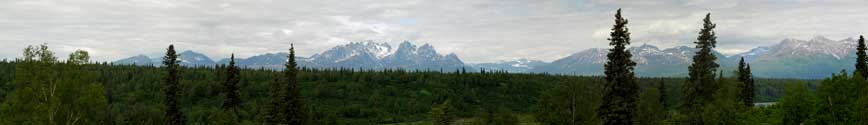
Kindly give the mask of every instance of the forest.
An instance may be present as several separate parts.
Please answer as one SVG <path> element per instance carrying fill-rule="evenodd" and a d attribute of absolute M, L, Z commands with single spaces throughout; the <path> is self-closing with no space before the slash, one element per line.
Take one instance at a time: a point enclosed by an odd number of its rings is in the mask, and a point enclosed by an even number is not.
<path fill-rule="evenodd" d="M 515 73 L 483 69 L 471 72 L 459 68 L 449 72 L 398 69 L 362 70 L 345 68 L 321 69 L 297 67 L 294 58 L 294 47 L 290 47 L 286 70 L 254 69 L 238 67 L 233 64 L 210 67 L 180 67 L 173 46 L 168 46 L 162 66 L 135 66 L 92 62 L 87 51 L 77 51 L 71 54 L 69 59 L 58 59 L 46 45 L 33 45 L 24 49 L 20 59 L 0 61 L 0 124 L 326 124 L 574 124 L 849 124 L 868 124 L 868 80 L 860 74 L 868 74 L 868 57 L 865 53 L 864 39 L 859 40 L 857 71 L 842 71 L 822 80 L 778 79 L 752 78 L 748 64 L 741 63 L 737 71 L 720 71 L 708 50 L 714 47 L 715 37 L 709 15 L 696 43 L 700 50 L 689 68 L 691 72 L 689 77 L 655 78 L 638 78 L 633 75 L 630 54 L 624 52 L 625 45 L 629 44 L 629 34 L 619 10 L 610 40 L 613 46 L 607 63 L 605 76 L 578 76 L 538 73 Z"/>
<path fill-rule="evenodd" d="M 487 71 L 469 72 L 459 69 L 449 72 L 429 71 L 329 69 L 299 68 L 298 77 L 301 96 L 305 102 L 304 109 L 309 124 L 374 124 L 411 123 L 419 121 L 430 121 L 444 117 L 448 121 L 458 123 L 500 124 L 511 123 L 582 124 L 595 124 L 600 122 L 594 113 L 602 98 L 601 89 L 605 78 L 597 76 L 576 76 L 549 74 L 522 74 L 499 71 Z M 147 66 L 115 65 L 71 58 L 66 60 L 55 59 L 43 44 L 24 50 L 33 53 L 33 61 L 0 61 L 0 99 L 3 124 L 166 124 L 165 109 L 165 67 Z M 229 73 L 227 66 L 211 67 L 179 67 L 179 106 L 186 124 L 256 124 L 269 123 L 267 107 L 270 103 L 269 86 L 282 71 L 241 68 L 238 73 L 239 107 L 233 111 L 222 108 L 227 99 L 226 84 Z M 758 123 L 781 123 L 788 114 L 804 114 L 803 120 L 814 113 L 814 109 L 802 109 L 786 112 L 784 103 L 791 103 L 799 108 L 813 108 L 821 103 L 810 103 L 821 91 L 825 95 L 841 93 L 840 89 L 846 89 L 850 80 L 863 80 L 844 74 L 825 80 L 771 79 L 757 79 L 755 102 L 776 102 L 781 103 L 770 107 L 750 108 L 738 108 L 737 102 L 722 103 L 718 106 L 708 108 L 706 113 L 721 113 L 715 115 L 733 115 L 719 121 L 728 123 L 732 119 L 740 119 Z M 684 78 L 638 78 L 642 93 L 640 97 L 640 113 L 659 123 L 672 123 L 685 117 L 677 112 Z M 721 98 L 733 98 L 736 80 L 724 77 L 720 80 L 725 82 L 729 92 L 721 92 Z M 839 86 L 831 88 L 819 86 L 832 83 Z M 52 91 L 51 97 L 44 95 L 43 91 Z M 433 111 L 443 112 L 434 118 Z M 855 111 L 845 109 L 840 111 Z"/>

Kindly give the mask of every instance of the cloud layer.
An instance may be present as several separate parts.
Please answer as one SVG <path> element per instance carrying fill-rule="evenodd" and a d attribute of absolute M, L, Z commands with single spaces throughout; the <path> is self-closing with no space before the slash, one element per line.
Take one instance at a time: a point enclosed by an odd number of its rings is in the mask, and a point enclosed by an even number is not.
<path fill-rule="evenodd" d="M 388 42 L 394 45 L 407 39 L 417 43 L 430 43 L 445 53 L 456 53 L 467 62 L 488 62 L 507 59 L 526 58 L 550 61 L 589 48 L 606 47 L 609 29 L 613 23 L 612 15 L 617 8 L 623 8 L 635 44 L 649 43 L 666 47 L 690 44 L 695 38 L 703 16 L 710 11 L 714 22 L 718 23 L 719 50 L 731 53 L 741 52 L 754 47 L 773 44 L 784 38 L 806 39 L 820 35 L 838 39 L 857 36 L 868 31 L 868 8 L 864 7 L 865 1 L 782 0 L 776 1 L 754 0 L 516 0 L 509 1 L 491 0 L 295 0 L 289 1 L 273 0 L 4 0 L 0 7 L 0 58 L 14 58 L 19 56 L 23 48 L 28 45 L 46 43 L 61 56 L 77 49 L 89 50 L 98 61 L 110 61 L 140 54 L 157 55 L 169 44 L 175 44 L 179 49 L 203 52 L 214 58 L 226 58 L 231 52 L 243 57 L 269 52 L 286 51 L 290 43 L 295 43 L 301 56 L 305 56 L 320 52 L 336 45 L 368 40 Z"/>

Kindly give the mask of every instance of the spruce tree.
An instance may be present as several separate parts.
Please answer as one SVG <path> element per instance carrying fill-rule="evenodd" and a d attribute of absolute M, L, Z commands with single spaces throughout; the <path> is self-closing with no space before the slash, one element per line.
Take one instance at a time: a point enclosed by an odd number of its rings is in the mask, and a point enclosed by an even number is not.
<path fill-rule="evenodd" d="M 660 98 L 659 97 L 659 101 L 665 110 L 668 106 L 669 106 L 666 100 L 667 96 L 668 96 L 667 93 L 668 93 L 667 88 L 665 84 L 665 81 L 661 78 L 660 82 L 659 83 L 657 88 L 659 92 Z"/>
<path fill-rule="evenodd" d="M 234 57 L 233 53 L 230 58 L 229 66 L 225 66 L 226 80 L 223 84 L 223 92 L 225 99 L 222 108 L 227 111 L 231 111 L 238 114 L 237 109 L 240 105 L 241 101 L 239 95 L 240 72 L 238 67 L 236 65 Z"/>
<path fill-rule="evenodd" d="M 714 61 L 718 58 L 713 55 L 712 50 L 716 45 L 716 39 L 715 32 L 712 30 L 717 26 L 711 22 L 710 13 L 703 19 L 704 24 L 695 42 L 697 51 L 693 58 L 693 62 L 689 67 L 689 77 L 687 83 L 683 87 L 682 92 L 683 90 L 682 106 L 686 111 L 688 113 L 695 113 L 708 102 L 713 100 L 713 95 L 719 88 L 716 80 L 715 79 L 716 74 L 714 72 L 720 66 Z M 696 124 L 699 120 L 697 115 L 690 115 L 695 118 L 688 118 L 688 124 Z"/>
<path fill-rule="evenodd" d="M 598 115 L 603 121 L 603 123 L 608 125 L 613 124 L 619 125 L 630 124 L 634 124 L 635 120 L 638 94 L 638 87 L 636 79 L 633 72 L 633 68 L 637 64 L 631 60 L 631 53 L 626 48 L 630 43 L 630 34 L 626 25 L 629 22 L 621 16 L 621 10 L 619 9 L 615 15 L 615 23 L 610 34 L 609 45 L 614 47 L 608 50 L 611 51 L 607 54 L 608 60 L 604 67 L 605 71 L 605 78 L 607 82 L 605 85 L 603 101 L 598 110 Z"/>
<path fill-rule="evenodd" d="M 303 99 L 301 96 L 297 75 L 298 71 L 295 59 L 294 45 L 291 45 L 290 52 L 287 57 L 288 59 L 284 66 L 286 67 L 281 73 L 271 84 L 269 95 L 271 96 L 271 102 L 268 107 L 267 122 L 274 124 L 281 124 L 298 125 L 306 123 L 306 115 L 304 107 Z"/>
<path fill-rule="evenodd" d="M 866 50 L 868 50 L 868 48 L 866 48 L 865 41 L 864 37 L 860 35 L 860 37 L 858 41 L 858 45 L 856 49 L 857 51 L 856 53 L 857 57 L 856 61 L 857 61 L 855 65 L 856 71 L 857 72 L 864 77 L 868 76 L 868 75 L 865 74 L 868 74 L 868 54 L 866 54 Z"/>
<path fill-rule="evenodd" d="M 305 124 L 306 120 L 306 112 L 305 114 L 303 99 L 300 92 L 300 86 L 297 77 L 298 72 L 297 65 L 295 58 L 294 46 L 291 44 L 290 52 L 288 56 L 288 60 L 285 65 L 284 76 L 286 81 L 287 87 L 288 92 L 286 92 L 285 101 L 288 104 L 286 110 L 287 116 L 286 120 L 288 124 L 293 125 L 300 125 Z"/>
<path fill-rule="evenodd" d="M 740 91 L 741 92 L 737 93 L 737 98 L 741 101 L 744 106 L 748 107 L 752 107 L 754 102 L 753 103 L 753 98 L 755 95 L 755 85 L 749 65 L 744 62 L 744 58 L 742 56 L 739 63 L 737 72 L 739 84 L 737 84 L 737 86 Z"/>
<path fill-rule="evenodd" d="M 165 81 L 166 87 L 164 91 L 165 93 L 166 116 L 168 124 L 171 125 L 180 125 L 184 124 L 183 114 L 180 112 L 179 91 L 179 79 L 180 79 L 178 70 L 179 66 L 178 56 L 175 51 L 173 45 L 170 45 L 167 50 L 166 55 L 163 59 L 163 67 L 167 73 L 165 77 Z"/>

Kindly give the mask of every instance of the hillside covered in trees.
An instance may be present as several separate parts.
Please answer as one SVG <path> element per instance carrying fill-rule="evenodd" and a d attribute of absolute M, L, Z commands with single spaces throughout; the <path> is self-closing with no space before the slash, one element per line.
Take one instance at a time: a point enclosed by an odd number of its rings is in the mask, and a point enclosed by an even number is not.
<path fill-rule="evenodd" d="M 301 95 L 305 103 L 304 111 L 310 124 L 378 124 L 426 121 L 431 119 L 432 107 L 448 107 L 444 113 L 454 119 L 483 118 L 506 114 L 514 118 L 523 115 L 532 115 L 540 122 L 567 122 L 562 113 L 574 113 L 585 118 L 572 119 L 577 122 L 594 122 L 596 105 L 601 98 L 600 90 L 603 77 L 538 74 L 518 74 L 496 71 L 470 72 L 459 70 L 447 72 L 391 70 L 375 71 L 344 69 L 316 69 L 300 68 L 297 76 Z M 167 88 L 164 82 L 166 73 L 164 67 L 119 65 L 112 65 L 79 59 L 59 60 L 49 54 L 50 50 L 39 50 L 40 46 L 34 46 L 31 50 L 35 58 L 31 63 L 23 60 L 0 62 L 0 98 L 3 123 L 14 124 L 20 123 L 49 124 L 75 123 L 82 124 L 162 124 L 167 120 L 164 103 L 167 97 L 164 92 Z M 268 122 L 267 107 L 272 99 L 269 95 L 270 85 L 282 72 L 260 69 L 238 69 L 238 108 L 234 114 L 223 108 L 228 99 L 225 84 L 230 73 L 228 66 L 213 67 L 178 67 L 179 80 L 177 102 L 187 124 L 226 123 L 260 124 Z M 667 114 L 677 108 L 684 78 L 637 78 L 644 93 L 639 99 L 657 98 L 663 102 L 655 114 Z M 783 97 L 784 87 L 789 83 L 804 83 L 806 92 L 816 90 L 819 80 L 757 79 L 757 102 L 774 102 Z M 568 112 L 560 112 L 571 105 L 578 109 Z M 55 91 L 53 96 L 40 93 L 49 90 Z M 51 97 L 47 100 L 32 97 L 47 97 Z M 46 115 L 47 112 L 56 112 L 52 115 Z M 732 77 L 723 80 L 734 81 Z"/>
<path fill-rule="evenodd" d="M 618 9 L 609 40 L 612 48 L 608 50 L 604 76 L 576 76 L 545 74 L 525 74 L 481 69 L 477 72 L 468 72 L 466 68 L 440 71 L 404 70 L 399 69 L 363 70 L 345 68 L 325 69 L 299 67 L 295 59 L 295 48 L 291 44 L 284 70 L 256 69 L 242 69 L 237 66 L 232 55 L 228 64 L 209 67 L 181 67 L 173 45 L 169 45 L 160 66 L 117 65 L 92 62 L 87 51 L 76 51 L 66 59 L 58 59 L 46 44 L 26 47 L 22 58 L 0 61 L 0 124 L 273 124 L 404 124 L 421 122 L 435 124 L 508 124 L 529 123 L 552 124 L 821 124 L 868 124 L 868 80 L 862 74 L 868 74 L 868 56 L 864 38 L 859 39 L 854 73 L 843 71 L 823 80 L 765 79 L 753 77 L 750 65 L 741 59 L 735 71 L 719 70 L 718 58 L 712 52 L 717 42 L 711 15 L 706 15 L 695 42 L 697 51 L 687 69 L 691 72 L 687 78 L 648 78 L 636 77 L 634 71 L 635 63 L 626 47 L 630 44 L 630 33 L 627 27 L 628 22 Z"/>

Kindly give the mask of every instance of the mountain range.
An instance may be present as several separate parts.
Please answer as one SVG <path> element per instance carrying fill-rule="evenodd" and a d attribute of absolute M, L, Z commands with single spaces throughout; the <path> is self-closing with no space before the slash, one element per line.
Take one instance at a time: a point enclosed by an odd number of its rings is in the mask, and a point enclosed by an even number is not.
<path fill-rule="evenodd" d="M 602 75 L 608 49 L 593 48 L 578 52 L 551 62 L 526 59 L 506 60 L 497 62 L 468 64 L 463 62 L 456 54 L 442 54 L 437 52 L 431 44 L 425 44 L 418 46 L 406 41 L 393 48 L 389 43 L 367 42 L 354 42 L 349 44 L 337 46 L 309 57 L 296 57 L 299 65 L 304 67 L 321 68 L 389 69 L 431 70 L 452 71 L 463 68 L 473 71 L 477 69 L 496 70 L 503 70 L 511 72 L 564 74 L 573 75 Z M 833 40 L 819 36 L 809 40 L 785 39 L 774 45 L 757 47 L 745 52 L 732 55 L 725 55 L 718 52 L 713 52 L 718 58 L 718 62 L 723 70 L 728 71 L 733 70 L 742 56 L 750 64 L 755 76 L 770 78 L 800 78 L 813 79 L 824 78 L 833 73 L 837 73 L 843 70 L 852 71 L 855 60 L 855 52 L 856 40 L 851 38 L 840 40 Z M 686 76 L 688 68 L 697 49 L 686 46 L 678 46 L 670 48 L 659 48 L 653 45 L 643 44 L 627 48 L 633 55 L 632 59 L 637 63 L 635 70 L 637 75 L 645 77 L 678 76 Z M 253 68 L 281 69 L 283 64 L 286 59 L 287 53 L 269 53 L 236 60 L 239 66 Z M 179 54 L 182 66 L 211 66 L 217 64 L 227 64 L 229 59 L 222 59 L 215 62 L 203 54 L 191 51 L 185 51 Z M 116 64 L 159 65 L 162 59 L 149 57 L 144 55 L 139 55 L 112 62 Z M 732 72 L 723 72 L 728 75 Z"/>
<path fill-rule="evenodd" d="M 343 68 L 366 69 L 397 69 L 420 70 L 434 70 L 438 71 L 447 69 L 451 71 L 462 68 L 469 68 L 454 54 L 448 54 L 444 55 L 437 52 L 431 44 L 425 44 L 418 46 L 413 44 L 408 41 L 404 41 L 396 48 L 386 43 L 369 42 L 356 42 L 344 45 L 337 46 L 323 52 L 307 57 L 296 57 L 297 63 L 301 66 L 315 68 Z M 279 53 L 270 53 L 258 55 L 246 58 L 236 59 L 236 63 L 241 67 L 252 68 L 282 69 L 284 63 L 287 59 L 288 53 L 283 52 Z M 222 59 L 215 62 L 203 54 L 187 50 L 178 54 L 181 66 L 211 66 L 219 64 L 228 64 L 229 59 Z M 143 65 L 161 65 L 162 58 L 152 58 L 145 55 L 138 55 L 131 57 L 115 61 L 112 64 Z"/>

